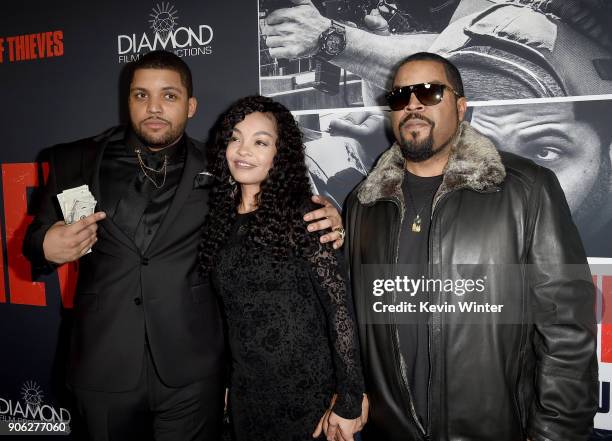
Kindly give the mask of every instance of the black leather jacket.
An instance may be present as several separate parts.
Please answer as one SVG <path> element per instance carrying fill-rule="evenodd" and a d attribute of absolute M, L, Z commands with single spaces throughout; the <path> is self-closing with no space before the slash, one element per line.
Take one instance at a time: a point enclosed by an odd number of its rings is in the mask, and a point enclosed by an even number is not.
<path fill-rule="evenodd" d="M 416 420 L 398 346 L 396 318 L 390 315 L 387 324 L 373 324 L 366 308 L 359 307 L 373 292 L 366 282 L 363 264 L 396 264 L 401 223 L 405 211 L 401 185 L 404 174 L 402 154 L 397 145 L 386 151 L 366 180 L 348 197 L 346 213 L 347 241 L 353 291 L 357 307 L 366 386 L 370 399 L 370 420 L 364 431 L 364 440 L 510 440 L 557 441 L 586 440 L 592 430 L 593 418 L 598 406 L 598 391 L 593 287 L 583 248 L 559 183 L 551 171 L 515 155 L 497 152 L 492 143 L 465 123 L 461 123 L 461 132 L 451 154 L 442 185 L 435 196 L 429 240 L 429 269 L 432 276 L 444 278 L 451 264 L 507 264 L 508 273 L 488 281 L 491 295 L 500 303 L 523 305 L 514 324 L 465 324 L 454 322 L 444 313 L 432 313 L 429 329 L 430 362 L 429 409 L 429 427 L 422 427 Z M 551 314 L 567 320 L 540 321 L 536 318 Z M 562 264 L 577 264 L 570 275 Z"/>

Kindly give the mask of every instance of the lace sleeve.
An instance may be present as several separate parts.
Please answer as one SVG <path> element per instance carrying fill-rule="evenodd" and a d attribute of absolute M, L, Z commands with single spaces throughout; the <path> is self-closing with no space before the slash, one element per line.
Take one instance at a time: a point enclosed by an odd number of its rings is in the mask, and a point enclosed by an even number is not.
<path fill-rule="evenodd" d="M 364 386 L 357 336 L 356 322 L 349 290 L 349 284 L 342 254 L 336 251 L 328 244 L 321 244 L 317 238 L 314 253 L 308 258 L 311 269 L 310 273 L 317 293 L 325 310 L 328 324 L 328 329 L 331 346 L 335 371 L 337 400 L 334 406 L 334 412 L 344 418 L 357 418 L 361 413 L 361 405 Z"/>

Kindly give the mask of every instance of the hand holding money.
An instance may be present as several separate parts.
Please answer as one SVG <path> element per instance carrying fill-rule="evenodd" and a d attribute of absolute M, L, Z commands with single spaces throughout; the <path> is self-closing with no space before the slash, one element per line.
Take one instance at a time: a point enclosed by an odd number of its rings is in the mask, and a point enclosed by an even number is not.
<path fill-rule="evenodd" d="M 97 222 L 105 218 L 105 213 L 101 212 L 93 213 L 97 202 L 89 190 L 87 184 L 82 186 L 65 190 L 56 196 L 65 220 L 57 222 L 48 230 L 43 241 L 43 249 L 45 257 L 48 261 L 58 264 L 74 261 L 91 251 L 91 247 L 97 240 Z"/>
<path fill-rule="evenodd" d="M 96 212 L 68 226 L 64 221 L 57 222 L 46 232 L 43 242 L 43 249 L 46 260 L 58 264 L 75 261 L 88 252 L 97 240 L 97 222 L 107 217 L 104 212 Z"/>

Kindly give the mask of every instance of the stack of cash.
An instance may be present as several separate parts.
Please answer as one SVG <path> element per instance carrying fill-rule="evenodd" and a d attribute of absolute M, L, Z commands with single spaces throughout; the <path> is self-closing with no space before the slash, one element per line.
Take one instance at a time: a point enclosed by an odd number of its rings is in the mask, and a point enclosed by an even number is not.
<path fill-rule="evenodd" d="M 91 193 L 87 185 L 81 185 L 83 186 L 65 190 L 57 196 L 66 224 L 71 224 L 80 220 L 94 213 L 95 207 L 97 202 Z"/>

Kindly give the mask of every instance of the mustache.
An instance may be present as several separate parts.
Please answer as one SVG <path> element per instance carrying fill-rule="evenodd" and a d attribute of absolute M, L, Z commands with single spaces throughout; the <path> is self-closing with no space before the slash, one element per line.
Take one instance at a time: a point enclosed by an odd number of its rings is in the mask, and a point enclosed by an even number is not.
<path fill-rule="evenodd" d="M 151 116 L 153 117 L 149 117 L 142 121 L 141 123 L 144 123 L 148 121 L 160 121 L 170 125 L 172 124 L 169 121 L 159 117 Z"/>
<path fill-rule="evenodd" d="M 426 122 L 433 128 L 435 125 L 434 121 L 418 113 L 409 113 L 404 117 L 402 118 L 399 124 L 400 129 L 405 125 L 407 121 L 413 119 L 417 119 L 422 120 Z"/>

